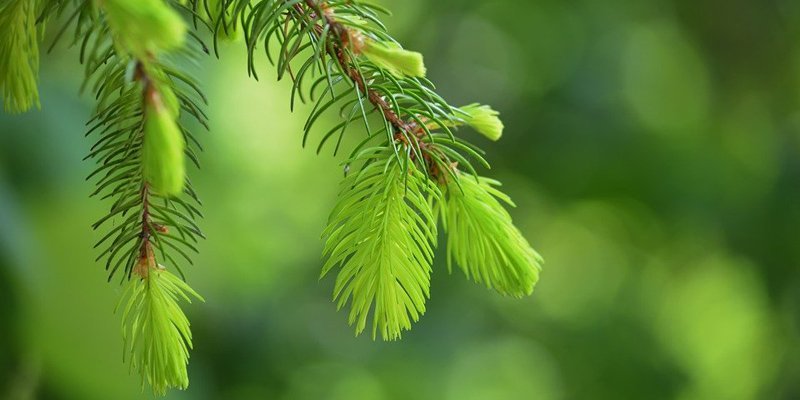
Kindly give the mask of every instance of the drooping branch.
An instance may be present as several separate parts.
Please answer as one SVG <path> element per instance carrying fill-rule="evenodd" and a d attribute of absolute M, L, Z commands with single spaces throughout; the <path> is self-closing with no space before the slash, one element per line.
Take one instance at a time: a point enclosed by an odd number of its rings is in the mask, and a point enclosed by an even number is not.
<path fill-rule="evenodd" d="M 188 386 L 187 366 L 191 344 L 189 324 L 178 303 L 199 296 L 170 270 L 182 272 L 174 257 L 181 256 L 192 264 L 190 255 L 202 234 L 196 223 L 199 201 L 186 176 L 185 162 L 197 163 L 199 144 L 184 122 L 191 119 L 208 129 L 204 98 L 197 81 L 161 56 L 166 53 L 192 56 L 200 50 L 209 53 L 202 34 L 189 31 L 179 11 L 212 31 L 216 55 L 220 38 L 235 39 L 242 32 L 248 53 L 248 73 L 256 76 L 254 51 L 262 48 L 281 76 L 292 78 L 292 110 L 296 95 L 315 104 L 304 126 L 303 144 L 324 113 L 338 109 L 341 121 L 324 133 L 317 151 L 338 134 L 334 155 L 338 152 L 344 134 L 353 121 L 363 120 L 367 135 L 348 157 L 345 181 L 326 230 L 324 274 L 337 270 L 334 297 L 341 307 L 350 305 L 350 321 L 360 333 L 372 317 L 372 333 L 388 340 L 396 339 L 425 313 L 440 218 L 448 234 L 448 255 L 469 277 L 501 293 L 516 296 L 528 295 L 537 281 L 541 260 L 512 222 L 502 203 L 511 201 L 495 187 L 498 183 L 478 176 L 471 162 L 487 165 L 482 150 L 455 135 L 456 127 L 469 126 L 493 141 L 499 139 L 504 128 L 495 110 L 478 104 L 454 108 L 435 92 L 419 53 L 405 50 L 389 35 L 378 16 L 386 11 L 371 3 L 354 0 L 61 0 L 44 2 L 37 24 L 54 15 L 69 15 L 68 23 L 55 34 L 58 39 L 74 25 L 74 45 L 80 47 L 80 61 L 86 65 L 85 88 L 90 88 L 98 102 L 87 133 L 98 139 L 87 157 L 98 165 L 87 179 L 97 180 L 93 195 L 112 202 L 109 212 L 92 226 L 108 230 L 94 247 L 102 246 L 98 260 L 104 258 L 110 281 L 118 271 L 127 285 L 124 296 L 123 335 L 130 364 L 157 393 Z M 35 84 L 9 85 L 9 66 L 0 62 L 0 86 L 30 106 Z M 26 8 L 24 32 L 31 33 L 32 14 Z M 379 117 L 384 126 L 375 129 L 369 124 Z M 276 60 L 270 53 L 276 46 L 281 50 Z M 30 79 L 33 67 L 24 72 Z M 0 54 L 11 48 L 0 46 Z"/>
<path fill-rule="evenodd" d="M 125 360 L 158 395 L 172 387 L 185 388 L 188 384 L 187 366 L 191 344 L 189 324 L 179 304 L 182 299 L 201 298 L 167 267 L 173 268 L 183 277 L 181 267 L 175 258 L 182 257 L 191 264 L 190 252 L 197 252 L 196 244 L 203 235 L 194 220 L 201 216 L 196 195 L 185 175 L 185 159 L 197 163 L 195 151 L 199 146 L 191 131 L 181 123 L 181 116 L 194 117 L 202 126 L 208 126 L 200 104 L 205 102 L 196 80 L 158 57 L 166 48 L 183 47 L 184 21 L 163 0 L 144 0 L 132 2 L 126 0 L 80 1 L 49 2 L 40 17 L 43 24 L 49 15 L 64 11 L 71 15 L 66 25 L 57 32 L 56 41 L 72 26 L 86 72 L 83 87 L 90 88 L 97 103 L 86 134 L 97 139 L 87 157 L 98 164 L 88 178 L 97 182 L 92 196 L 111 202 L 110 210 L 91 227 L 106 230 L 95 246 L 100 251 L 97 260 L 104 259 L 109 281 L 117 275 L 126 287 L 119 305 L 125 304 L 122 319 Z"/>

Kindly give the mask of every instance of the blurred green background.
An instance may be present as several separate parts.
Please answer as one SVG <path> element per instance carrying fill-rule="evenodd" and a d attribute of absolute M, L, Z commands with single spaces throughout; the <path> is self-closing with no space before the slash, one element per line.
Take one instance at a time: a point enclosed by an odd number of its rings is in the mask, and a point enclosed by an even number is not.
<path fill-rule="evenodd" d="M 263 59 L 259 84 L 247 77 L 241 43 L 225 46 L 221 61 L 209 58 L 197 70 L 211 100 L 212 133 L 204 134 L 203 170 L 192 175 L 205 204 L 202 225 L 208 237 L 187 276 L 208 302 L 187 307 L 195 335 L 188 392 L 171 391 L 172 399 L 800 399 L 800 52 L 800 2 L 793 0 L 595 0 L 406 1 L 388 4 L 396 13 L 386 21 L 402 43 L 425 54 L 431 79 L 453 104 L 488 103 L 501 111 L 508 130 L 498 145 L 465 133 L 486 148 L 496 176 L 519 205 L 512 212 L 518 225 L 547 261 L 535 295 L 522 300 L 506 299 L 447 271 L 441 256 L 435 264 L 428 313 L 401 342 L 385 343 L 354 335 L 330 299 L 333 279 L 318 280 L 322 230 L 335 199 L 343 160 L 299 146 L 307 109 L 289 113 L 289 82 L 274 83 L 273 69 Z M 92 143 L 82 135 L 92 104 L 90 96 L 77 96 L 82 71 L 75 51 L 59 48 L 41 61 L 42 110 L 18 116 L 0 115 L 0 398 L 85 399 L 149 399 L 123 363 L 119 316 L 112 313 L 121 289 L 108 283 L 91 245 L 100 237 L 88 227 L 108 205 L 87 197 L 93 186 L 83 180 L 93 165 L 81 160 Z"/>

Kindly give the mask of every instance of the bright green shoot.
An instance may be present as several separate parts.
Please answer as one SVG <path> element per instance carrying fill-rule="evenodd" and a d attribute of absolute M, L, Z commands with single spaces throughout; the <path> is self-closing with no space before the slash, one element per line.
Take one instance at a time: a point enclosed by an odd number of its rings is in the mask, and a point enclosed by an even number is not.
<path fill-rule="evenodd" d="M 447 251 L 448 267 L 451 271 L 453 260 L 460 267 L 467 277 L 503 294 L 518 297 L 531 294 L 539 278 L 542 260 L 539 254 L 531 248 L 527 241 L 513 223 L 511 217 L 500 201 L 513 206 L 511 199 L 496 188 L 501 183 L 487 178 L 467 176 L 459 180 L 459 185 L 451 184 L 446 188 L 445 200 L 439 203 L 437 208 L 447 235 Z"/>
<path fill-rule="evenodd" d="M 150 265 L 152 261 L 139 266 L 135 277 L 129 281 L 121 299 L 126 304 L 122 317 L 123 336 L 125 343 L 125 350 L 131 369 L 136 369 L 141 377 L 143 390 L 147 382 L 155 394 L 164 395 L 169 388 L 185 389 L 189 383 L 187 368 L 192 341 L 192 336 L 189 322 L 178 303 L 181 299 L 191 304 L 191 297 L 204 300 L 183 281 L 158 265 Z"/>
<path fill-rule="evenodd" d="M 439 199 L 439 188 L 413 165 L 401 166 L 388 148 L 368 149 L 351 162 L 364 164 L 360 170 L 351 174 L 344 180 L 338 203 L 333 212 L 326 232 L 327 240 L 324 253 L 328 258 L 322 270 L 323 277 L 336 266 L 340 267 L 334 291 L 340 309 L 350 302 L 349 320 L 359 334 L 365 329 L 370 311 L 374 312 L 372 327 L 373 338 L 379 333 L 386 340 L 399 339 L 402 331 L 410 329 L 412 321 L 417 321 L 425 311 L 425 301 L 430 295 L 430 279 L 433 249 L 436 244 L 436 223 L 429 205 L 429 199 Z"/>

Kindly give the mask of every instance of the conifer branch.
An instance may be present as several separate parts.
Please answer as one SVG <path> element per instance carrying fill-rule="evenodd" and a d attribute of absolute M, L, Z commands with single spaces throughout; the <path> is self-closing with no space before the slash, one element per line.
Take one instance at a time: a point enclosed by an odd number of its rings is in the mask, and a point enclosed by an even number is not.
<path fill-rule="evenodd" d="M 489 168 L 481 149 L 455 136 L 455 128 L 470 126 L 491 140 L 499 140 L 503 127 L 497 112 L 486 106 L 474 104 L 460 108 L 451 106 L 433 90 L 433 85 L 424 77 L 425 69 L 421 54 L 405 50 L 388 34 L 378 16 L 387 10 L 362 1 L 277 0 L 256 2 L 249 0 L 222 0 L 222 6 L 212 7 L 217 13 L 206 13 L 216 49 L 218 39 L 238 30 L 243 32 L 248 53 L 248 73 L 258 79 L 255 53 L 260 46 L 278 71 L 278 79 L 288 75 L 293 83 L 291 103 L 311 101 L 314 106 L 304 128 L 303 145 L 325 112 L 336 109 L 343 120 L 323 135 L 317 148 L 318 153 L 331 138 L 336 138 L 334 154 L 338 153 L 345 131 L 357 120 L 363 121 L 367 136 L 352 152 L 347 165 L 363 163 L 362 169 L 351 172 L 361 177 L 372 163 L 402 167 L 406 199 L 423 197 L 429 200 L 413 209 L 420 216 L 432 215 L 432 207 L 462 207 L 446 215 L 459 216 L 451 224 L 449 242 L 458 256 L 466 252 L 457 246 L 465 238 L 502 243 L 502 247 L 476 255 L 490 254 L 500 258 L 515 257 L 509 262 L 471 257 L 454 257 L 467 270 L 492 271 L 500 276 L 468 275 L 506 294 L 530 293 L 538 275 L 540 259 L 515 228 L 500 204 L 495 201 L 493 211 L 501 220 L 492 232 L 502 236 L 493 240 L 469 231 L 492 214 L 474 206 L 473 198 L 495 199 L 478 190 L 472 190 L 465 201 L 451 193 L 461 189 L 464 179 L 475 181 L 465 184 L 469 190 L 479 180 L 473 161 Z M 366 207 L 366 202 L 354 201 L 348 192 L 366 194 L 348 177 L 326 233 L 328 261 L 323 269 L 324 275 L 337 265 L 340 269 L 335 291 L 340 307 L 351 301 L 350 322 L 356 325 L 357 333 L 363 331 L 371 306 L 373 310 L 373 336 L 379 329 L 384 339 L 395 339 L 410 326 L 408 315 L 415 321 L 424 310 L 424 296 L 403 314 L 406 319 L 386 316 L 385 299 L 392 293 L 387 282 L 370 290 L 357 290 L 362 284 L 349 284 L 371 276 L 386 277 L 380 271 L 404 269 L 401 259 L 385 260 L 363 256 L 387 243 L 401 246 L 408 237 L 367 235 L 360 242 L 341 235 L 337 227 L 349 226 L 347 220 L 370 221 L 377 216 L 389 217 L 388 202 L 379 202 Z M 419 172 L 431 183 L 450 193 L 446 204 L 432 191 L 415 192 L 428 185 L 412 184 Z M 411 238 L 417 245 L 406 247 L 416 253 L 435 245 L 435 241 L 418 236 Z M 417 274 L 426 274 L 425 263 L 414 266 Z M 348 209 L 348 217 L 344 219 L 337 210 Z M 195 0 L 191 9 L 202 8 L 200 0 Z M 371 154 L 369 163 L 362 159 L 364 152 Z M 391 151 L 373 153 L 375 147 Z M 373 128 L 376 119 L 381 129 Z M 474 177 L 464 177 L 464 170 Z"/>
<path fill-rule="evenodd" d="M 350 29 L 338 22 L 331 11 L 323 11 L 328 7 L 323 3 L 318 4 L 313 0 L 303 0 L 312 13 L 309 17 L 313 19 L 315 13 L 323 16 L 324 24 L 337 40 L 332 40 L 327 49 L 328 53 L 336 59 L 339 68 L 345 71 L 348 78 L 357 86 L 359 91 L 367 94 L 367 98 L 381 113 L 384 119 L 390 122 L 398 132 L 404 132 L 408 137 L 415 138 L 423 134 L 413 122 L 404 121 L 378 92 L 374 89 L 370 88 L 360 70 L 354 66 L 348 55 L 348 49 L 355 55 L 359 54 L 363 51 L 365 39 L 361 33 Z M 318 37 L 327 29 L 322 25 L 314 25 L 314 32 Z M 301 14 L 309 12 L 297 3 L 294 8 Z"/>
<path fill-rule="evenodd" d="M 379 35 L 373 31 L 361 29 L 370 14 L 353 6 L 355 10 L 363 11 L 363 17 L 358 14 L 349 26 L 337 19 L 336 8 L 327 3 L 313 0 L 303 0 L 304 7 L 299 3 L 294 5 L 296 13 L 289 13 L 290 17 L 299 18 L 300 23 L 313 26 L 310 35 L 316 35 L 317 46 L 323 47 L 354 87 L 357 94 L 359 107 L 363 108 L 366 99 L 380 115 L 386 124 L 390 143 L 398 148 L 398 154 L 406 154 L 411 160 L 419 163 L 421 169 L 435 177 L 454 164 L 444 153 L 435 149 L 438 144 L 433 140 L 423 140 L 431 135 L 431 129 L 437 126 L 435 121 L 443 120 L 448 122 L 439 124 L 454 139 L 448 127 L 456 124 L 455 110 L 426 86 L 421 55 L 400 49 L 394 59 L 382 53 L 379 59 L 369 58 L 368 48 L 387 48 L 402 49 L 386 34 Z M 412 58 L 418 67 L 402 68 L 397 66 L 406 62 L 403 58 Z M 415 97 L 407 97 L 404 86 L 412 92 L 416 89 L 420 94 Z M 391 81 L 395 87 L 381 85 L 380 79 Z M 359 57 L 365 55 L 366 59 L 359 62 Z M 327 30 L 328 36 L 322 36 Z M 438 105 L 438 114 L 434 111 Z M 439 164 L 434 164 L 433 157 Z"/>
<path fill-rule="evenodd" d="M 288 75 L 292 82 L 291 107 L 298 101 L 314 105 L 303 128 L 303 146 L 329 114 L 336 113 L 341 121 L 322 130 L 317 153 L 333 142 L 333 154 L 339 153 L 345 135 L 355 123 L 362 122 L 366 135 L 347 157 L 346 176 L 324 235 L 326 239 L 322 276 L 337 271 L 334 298 L 340 308 L 349 306 L 349 321 L 359 335 L 371 320 L 373 338 L 396 340 L 426 311 L 439 217 L 447 234 L 449 269 L 455 261 L 468 277 L 508 296 L 530 295 L 539 277 L 541 260 L 512 221 L 502 202 L 513 205 L 492 180 L 479 177 L 473 163 L 489 168 L 480 148 L 456 136 L 457 130 L 467 125 L 492 141 L 500 139 L 504 128 L 497 112 L 485 105 L 452 106 L 439 95 L 427 79 L 422 54 L 406 50 L 390 36 L 380 19 L 385 9 L 359 0 L 81 0 L 8 0 L 0 6 L 0 82 L 6 109 L 16 113 L 37 105 L 38 33 L 49 18 L 60 16 L 68 22 L 56 31 L 54 44 L 65 38 L 78 49 L 86 71 L 82 87 L 95 95 L 96 107 L 86 134 L 97 138 L 87 157 L 98 164 L 88 178 L 97 182 L 92 196 L 112 203 L 108 212 L 91 226 L 105 231 L 97 244 L 110 281 L 117 275 L 126 286 L 123 298 L 123 335 L 129 363 L 156 394 L 188 386 L 187 364 L 192 343 L 189 323 L 178 303 L 201 297 L 166 267 L 184 277 L 180 264 L 193 261 L 190 255 L 203 235 L 197 224 L 200 203 L 185 172 L 187 162 L 199 166 L 197 154 L 201 149 L 190 125 L 208 126 L 204 96 L 197 81 L 174 60 L 196 60 L 197 55 L 218 51 L 221 42 L 242 39 L 247 51 L 247 72 L 257 80 L 256 54 L 260 49 L 277 69 L 278 80 Z M 209 30 L 212 43 L 206 46 L 207 37 L 199 30 Z M 194 29 L 188 30 L 183 18 L 190 18 Z"/>
<path fill-rule="evenodd" d="M 191 337 L 188 321 L 176 301 L 182 297 L 188 301 L 187 294 L 198 295 L 166 269 L 165 265 L 173 266 L 183 278 L 183 272 L 176 257 L 192 263 L 190 253 L 197 251 L 196 243 L 204 236 L 194 220 L 200 216 L 198 199 L 185 175 L 185 158 L 197 163 L 196 152 L 199 146 L 191 131 L 180 122 L 180 115 L 190 116 L 202 125 L 207 125 L 201 105 L 205 100 L 194 79 L 160 57 L 165 50 L 182 46 L 183 23 L 179 16 L 160 0 L 148 0 L 135 3 L 124 0 L 103 0 L 96 3 L 84 2 L 79 4 L 68 23 L 74 25 L 75 38 L 80 38 L 81 60 L 85 65 L 86 73 L 83 86 L 92 90 L 98 103 L 87 133 L 98 138 L 87 157 L 96 161 L 97 166 L 87 179 L 96 180 L 97 187 L 91 195 L 112 201 L 110 211 L 93 225 L 93 229 L 109 228 L 95 246 L 101 250 L 97 260 L 104 259 L 109 280 L 119 274 L 121 283 L 128 283 L 122 301 L 129 301 L 123 317 L 123 335 L 130 365 L 157 394 L 164 394 L 168 387 L 185 388 L 188 384 L 187 367 Z M 182 55 L 192 57 L 195 50 L 186 50 Z M 56 7 L 52 12 L 65 9 Z"/>
<path fill-rule="evenodd" d="M 196 244 L 203 235 L 194 219 L 200 217 L 199 202 L 191 185 L 182 175 L 184 149 L 179 145 L 164 145 L 178 149 L 152 148 L 177 140 L 181 143 L 193 135 L 188 130 L 182 129 L 172 117 L 174 110 L 195 111 L 195 106 L 189 99 L 189 94 L 170 80 L 171 69 L 152 60 L 134 61 L 117 55 L 112 44 L 107 64 L 93 85 L 97 87 L 96 97 L 101 100 L 96 114 L 90 121 L 89 134 L 99 136 L 88 157 L 97 160 L 99 165 L 88 178 L 97 179 L 97 188 L 91 195 L 114 200 L 110 212 L 95 223 L 92 228 L 97 229 L 113 221 L 119 224 L 108 232 L 95 246 L 103 249 L 99 258 L 105 257 L 110 280 L 121 268 L 124 273 L 123 279 L 130 279 L 135 264 L 138 260 L 135 254 L 144 254 L 144 246 L 151 245 L 156 246 L 162 258 L 183 273 L 173 253 L 191 263 L 190 252 L 196 251 Z M 132 62 L 135 69 L 131 81 L 126 77 L 128 68 Z M 190 146 L 185 153 L 191 160 L 197 160 Z M 176 180 L 179 188 L 186 184 L 185 189 L 175 191 Z M 95 69 L 90 59 L 86 68 Z"/>

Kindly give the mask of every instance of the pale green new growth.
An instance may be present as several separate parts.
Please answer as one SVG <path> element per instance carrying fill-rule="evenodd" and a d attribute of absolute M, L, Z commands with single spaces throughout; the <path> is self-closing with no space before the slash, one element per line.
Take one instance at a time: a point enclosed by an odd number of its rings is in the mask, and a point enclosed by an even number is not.
<path fill-rule="evenodd" d="M 37 84 L 39 67 L 39 53 L 36 22 L 36 6 L 39 2 L 32 0 L 5 0 L 0 5 L 0 86 L 3 92 L 4 107 L 6 111 L 14 113 L 24 112 L 35 106 L 40 107 Z"/>
<path fill-rule="evenodd" d="M 403 49 L 400 45 L 392 42 L 380 42 L 372 40 L 366 40 L 362 52 L 364 56 L 376 65 L 388 71 L 397 77 L 425 77 L 426 73 L 426 69 L 423 60 L 423 56 L 419 53 Z"/>
<path fill-rule="evenodd" d="M 366 151 L 355 162 L 365 162 L 363 168 L 345 179 L 339 199 L 324 235 L 327 239 L 324 253 L 329 257 L 322 270 L 323 277 L 336 266 L 340 267 L 334 291 L 340 309 L 350 302 L 349 324 L 355 324 L 357 335 L 366 328 L 368 316 L 372 311 L 373 339 L 380 332 L 385 341 L 399 339 L 403 330 L 407 330 L 425 311 L 425 302 L 429 295 L 431 266 L 436 238 L 436 223 L 427 197 L 440 198 L 439 188 L 412 164 L 404 168 L 393 155 L 390 149 L 380 148 Z"/>
<path fill-rule="evenodd" d="M 115 36 L 115 42 L 128 52 L 140 59 L 147 57 L 153 52 L 166 51 L 180 47 L 183 42 L 186 30 L 185 24 L 180 16 L 163 0 L 97 0 L 102 6 L 105 11 L 107 22 Z"/>
<path fill-rule="evenodd" d="M 130 355 L 129 363 L 132 369 L 136 369 L 142 378 L 142 388 L 148 382 L 155 394 L 164 395 L 169 388 L 185 389 L 189 383 L 187 372 L 187 367 L 192 340 L 189 322 L 178 304 L 180 298 L 191 304 L 191 296 L 203 300 L 198 294 L 179 278 L 167 271 L 159 268 L 152 268 L 143 279 L 135 275 L 127 285 L 120 303 L 127 301 L 122 320 L 123 337 L 125 341 L 125 353 Z"/>
<path fill-rule="evenodd" d="M 156 193 L 166 196 L 176 196 L 182 193 L 185 180 L 185 171 L 184 158 L 185 140 L 176 121 L 176 117 L 158 93 L 153 99 L 146 102 L 144 121 L 144 136 L 142 152 L 143 171 L 145 179 Z M 166 89 L 163 93 L 167 94 L 166 98 L 174 97 L 170 89 Z"/>
<path fill-rule="evenodd" d="M 542 259 L 513 224 L 511 217 L 498 199 L 513 206 L 511 199 L 495 187 L 501 185 L 497 181 L 481 177 L 461 176 L 458 185 L 452 183 L 448 184 L 445 195 L 445 200 L 439 204 L 437 208 L 448 236 L 447 242 L 448 268 L 452 271 L 453 259 L 468 277 L 503 294 L 518 297 L 531 294 L 539 277 Z"/>
<path fill-rule="evenodd" d="M 502 122 L 499 118 L 499 112 L 493 110 L 490 106 L 477 104 L 473 104 L 459 108 L 465 115 L 461 116 L 464 120 L 466 125 L 469 125 L 484 136 L 493 141 L 498 141 L 501 137 L 503 132 L 504 126 Z"/>

